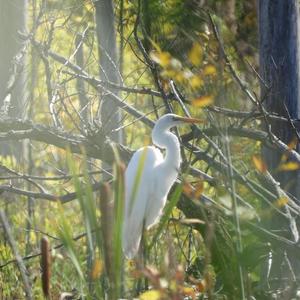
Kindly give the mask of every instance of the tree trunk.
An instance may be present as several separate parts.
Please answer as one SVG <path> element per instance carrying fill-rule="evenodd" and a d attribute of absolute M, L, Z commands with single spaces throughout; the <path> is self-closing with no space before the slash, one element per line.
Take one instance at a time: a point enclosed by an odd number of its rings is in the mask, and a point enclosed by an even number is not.
<path fill-rule="evenodd" d="M 267 111 L 275 113 L 285 117 L 289 116 L 293 119 L 298 119 L 300 114 L 299 99 L 300 86 L 299 73 L 299 9 L 297 0 L 282 1 L 280 0 L 265 0 L 259 2 L 260 64 L 260 72 L 268 87 L 262 85 L 261 92 L 261 97 Z M 300 199 L 299 171 L 293 172 L 281 172 L 276 176 L 284 188 Z M 270 122 L 271 126 L 272 132 L 284 142 L 289 143 L 295 136 L 295 131 L 290 124 L 281 122 Z M 265 150 L 265 160 L 270 170 L 275 170 L 279 163 L 281 158 L 279 154 Z"/>
<path fill-rule="evenodd" d="M 95 1 L 94 3 L 96 11 L 95 16 L 100 62 L 100 76 L 103 81 L 107 81 L 118 84 L 121 82 L 121 77 L 119 71 L 117 56 L 116 31 L 115 30 L 113 0 L 102 0 L 100 1 Z M 121 119 L 120 110 L 110 99 L 109 95 L 104 95 L 101 100 L 102 102 L 101 106 L 100 117 L 103 128 L 106 132 L 110 132 L 111 130 L 120 126 Z M 123 144 L 122 130 L 117 133 L 108 134 L 113 140 Z M 118 91 L 114 89 L 110 89 L 111 93 L 118 94 Z"/>
<path fill-rule="evenodd" d="M 284 117 L 294 119 L 299 119 L 300 111 L 299 94 L 300 90 L 299 65 L 299 6 L 297 0 L 290 0 L 286 1 L 278 0 L 264 0 L 259 2 L 260 65 L 260 73 L 265 83 L 261 85 L 261 100 L 268 112 L 272 112 Z M 272 286 L 275 289 L 291 287 L 292 268 L 298 278 L 300 274 L 299 262 L 296 257 L 296 254 L 282 248 L 276 248 L 273 254 L 271 274 Z M 284 189 L 300 200 L 300 171 L 279 172 L 276 170 L 282 158 L 282 155 L 265 148 L 262 151 L 264 159 L 267 164 L 268 168 Z M 270 128 L 273 133 L 284 142 L 288 144 L 296 135 L 296 131 L 293 127 L 290 122 L 269 121 Z M 290 229 L 291 224 L 281 217 L 274 216 L 266 221 L 270 231 L 275 230 L 284 236 L 296 242 L 297 237 Z M 290 261 L 291 267 L 288 266 L 286 258 Z M 299 144 L 296 149 L 299 151 Z M 286 206 L 282 209 L 288 209 Z"/>
<path fill-rule="evenodd" d="M 15 70 L 16 64 L 22 64 L 23 60 L 20 61 L 16 60 L 16 56 L 21 50 L 23 45 L 22 41 L 18 37 L 18 31 L 24 31 L 25 26 L 26 6 L 26 0 L 2 0 L 0 3 L 0 14 L 1 18 L 0 35 L 1 44 L 0 51 L 0 105 L 3 106 L 3 102 L 7 95 L 7 90 L 10 80 L 16 78 L 16 82 L 11 94 L 11 102 L 9 111 L 9 115 L 13 117 L 20 117 L 24 93 L 24 84 L 23 73 L 20 68 L 16 69 Z M 13 73 L 17 71 L 17 75 Z"/>
<path fill-rule="evenodd" d="M 26 13 L 26 0 L 0 0 L 0 17 L 1 21 L 0 32 L 0 39 L 1 43 L 0 50 L 0 109 L 2 116 L 17 117 L 21 117 L 24 111 L 23 106 L 24 100 L 25 84 L 23 68 L 24 58 L 20 52 L 23 46 L 22 42 L 18 36 L 18 31 L 25 31 Z M 1 143 L 0 148 L 0 155 L 7 155 L 14 154 L 18 158 L 21 151 L 20 147 L 20 143 Z"/>
<path fill-rule="evenodd" d="M 98 43 L 98 49 L 100 61 L 100 76 L 101 80 L 117 84 L 121 83 L 121 77 L 119 69 L 119 65 L 117 51 L 117 46 L 115 24 L 115 18 L 114 13 L 113 0 L 94 0 L 95 10 L 95 16 L 96 28 Z M 99 114 L 103 131 L 114 141 L 119 143 L 124 144 L 123 130 L 116 132 L 112 132 L 112 130 L 121 126 L 121 113 L 118 107 L 110 97 L 109 92 L 118 95 L 118 90 L 113 88 L 108 88 L 108 93 L 100 98 L 101 104 Z M 118 295 L 120 291 L 118 286 L 111 286 L 108 292 L 108 294 Z M 102 168 L 106 169 L 112 167 L 104 163 Z M 105 180 L 109 178 L 103 173 L 103 179 Z"/>

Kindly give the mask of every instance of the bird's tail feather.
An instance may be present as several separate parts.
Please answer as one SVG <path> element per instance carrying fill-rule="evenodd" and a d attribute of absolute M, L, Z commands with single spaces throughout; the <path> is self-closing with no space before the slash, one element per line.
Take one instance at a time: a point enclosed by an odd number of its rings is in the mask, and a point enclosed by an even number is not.
<path fill-rule="evenodd" d="M 141 239 L 142 231 L 142 226 L 137 225 L 133 226 L 132 222 L 124 222 L 123 226 L 122 245 L 124 254 L 127 258 L 131 259 L 135 257 L 138 251 Z"/>

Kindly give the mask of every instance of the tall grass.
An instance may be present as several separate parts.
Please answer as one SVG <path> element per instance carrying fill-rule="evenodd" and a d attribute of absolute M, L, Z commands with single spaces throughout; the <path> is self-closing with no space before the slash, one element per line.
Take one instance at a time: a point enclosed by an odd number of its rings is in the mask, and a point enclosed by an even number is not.
<path fill-rule="evenodd" d="M 79 287 L 80 294 L 88 298 L 104 299 L 108 297 L 110 299 L 118 299 L 121 295 L 123 262 L 122 257 L 122 232 L 124 193 L 124 167 L 120 161 L 116 152 L 115 153 L 116 160 L 114 166 L 114 179 L 111 185 L 107 183 L 99 183 L 101 187 L 100 195 L 93 192 L 87 170 L 87 166 L 83 165 L 82 169 L 84 175 L 81 179 L 76 175 L 78 173 L 76 161 L 69 153 L 67 157 L 68 164 L 70 171 L 73 176 L 72 182 L 76 192 L 81 214 L 80 218 L 83 220 L 87 242 L 86 255 L 79 255 L 83 251 L 77 248 L 73 239 L 73 229 L 71 223 L 64 214 L 63 206 L 60 210 L 59 234 L 65 249 L 78 275 Z M 89 255 L 93 263 L 90 265 L 83 259 Z M 99 207 L 97 204 L 98 200 L 100 203 Z"/>
<path fill-rule="evenodd" d="M 223 212 L 218 214 L 217 209 L 209 213 L 205 204 L 199 200 L 200 195 L 198 191 L 191 192 L 189 196 L 185 196 L 184 201 L 190 201 L 196 212 L 202 211 L 204 222 L 197 222 L 192 219 L 187 219 L 176 207 L 181 198 L 186 182 L 176 184 L 169 197 L 159 224 L 143 236 L 146 255 L 133 261 L 124 260 L 122 250 L 122 229 L 125 191 L 124 180 L 124 166 L 120 160 L 117 152 L 114 148 L 115 160 L 113 167 L 113 180 L 109 182 L 99 182 L 100 192 L 94 192 L 85 159 L 78 161 L 68 152 L 67 162 L 72 178 L 71 189 L 75 189 L 77 196 L 76 204 L 77 208 L 74 213 L 70 213 L 70 207 L 59 203 L 56 208 L 56 217 L 58 237 L 63 245 L 62 256 L 68 258 L 63 261 L 68 270 L 59 270 L 60 263 L 54 253 L 51 273 L 48 267 L 42 267 L 47 272 L 42 274 L 41 281 L 43 285 L 44 295 L 51 299 L 56 299 L 57 295 L 63 293 L 66 286 L 73 287 L 74 291 L 65 290 L 84 299 L 114 299 L 139 297 L 143 299 L 199 299 L 205 295 L 212 299 L 218 299 L 217 289 L 221 289 L 216 278 L 222 278 L 222 282 L 229 289 L 228 281 L 238 282 L 239 274 L 234 270 L 242 264 L 241 259 L 235 256 L 237 243 L 235 226 L 233 218 L 223 219 Z M 46 266 L 49 257 L 45 254 L 50 244 L 44 243 L 44 250 L 42 265 Z M 74 239 L 78 234 L 78 229 L 84 228 L 84 240 Z M 143 169 L 143 160 L 140 164 L 141 171 L 137 177 L 141 176 Z M 60 272 L 61 282 L 55 279 Z M 76 228 L 73 224 L 82 224 L 81 228 Z M 232 295 L 240 294 L 237 290 L 233 290 Z M 237 209 L 233 214 L 239 218 Z M 135 180 L 138 189 L 139 178 Z M 205 223 L 206 231 L 201 227 Z M 201 233 L 206 234 L 206 238 L 202 237 Z M 212 255 L 219 257 L 213 260 Z M 232 266 L 232 272 L 227 271 Z M 77 174 L 83 174 L 80 178 Z M 219 205 L 221 211 L 223 205 Z M 169 222 L 171 216 L 173 221 Z"/>

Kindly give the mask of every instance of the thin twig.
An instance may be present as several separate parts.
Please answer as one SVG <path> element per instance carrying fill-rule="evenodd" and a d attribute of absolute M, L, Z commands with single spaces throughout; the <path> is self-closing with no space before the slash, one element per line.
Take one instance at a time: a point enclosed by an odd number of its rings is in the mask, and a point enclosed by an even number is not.
<path fill-rule="evenodd" d="M 53 195 L 48 193 L 42 192 L 36 192 L 23 190 L 9 185 L 0 185 L 0 191 L 5 191 L 11 193 L 25 196 L 30 197 L 36 199 L 42 199 L 50 201 L 57 202 L 66 203 L 71 201 L 77 199 L 77 193 L 75 192 L 68 193 L 64 195 Z M 101 185 L 100 183 L 96 183 L 96 184 L 91 185 L 92 190 L 95 191 L 100 190 Z"/>
<path fill-rule="evenodd" d="M 37 253 L 29 255 L 22 257 L 22 260 L 25 261 L 38 257 L 41 255 L 41 252 L 37 252 Z M 11 264 L 16 263 L 17 263 L 17 260 L 15 259 L 11 259 L 13 260 L 10 260 L 1 265 L 0 264 L 0 269 L 1 269 Z M 86 233 L 82 233 L 73 238 L 73 241 L 75 241 L 79 240 L 87 235 Z M 49 252 L 50 250 L 51 252 L 54 248 L 56 250 L 61 248 L 64 247 L 64 244 L 62 243 L 50 248 Z"/>

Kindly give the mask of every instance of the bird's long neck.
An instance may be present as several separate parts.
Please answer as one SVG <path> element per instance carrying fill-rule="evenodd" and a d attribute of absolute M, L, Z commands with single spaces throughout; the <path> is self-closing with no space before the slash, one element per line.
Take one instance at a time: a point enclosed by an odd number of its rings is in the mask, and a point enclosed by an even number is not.
<path fill-rule="evenodd" d="M 173 133 L 169 132 L 167 132 L 166 135 L 165 144 L 166 150 L 165 165 L 169 167 L 173 167 L 178 171 L 181 161 L 180 146 L 179 142 L 177 138 Z"/>
<path fill-rule="evenodd" d="M 166 149 L 166 154 L 165 159 L 163 163 L 163 167 L 167 170 L 172 170 L 174 167 L 174 170 L 178 171 L 181 161 L 180 146 L 179 142 L 177 138 L 174 134 L 167 130 L 166 130 L 155 136 L 155 139 L 153 139 L 154 144 L 164 149 Z"/>

